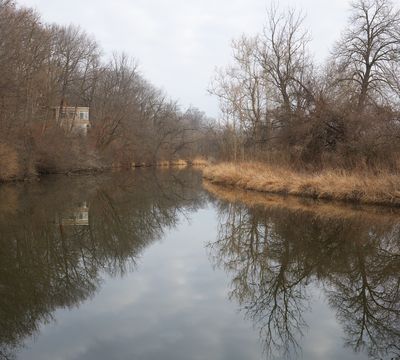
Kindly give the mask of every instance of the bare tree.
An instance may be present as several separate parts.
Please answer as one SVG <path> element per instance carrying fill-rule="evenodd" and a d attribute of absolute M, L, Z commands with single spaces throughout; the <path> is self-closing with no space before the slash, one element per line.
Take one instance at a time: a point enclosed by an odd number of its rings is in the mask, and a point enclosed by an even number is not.
<path fill-rule="evenodd" d="M 276 105 L 282 108 L 288 115 L 294 111 L 304 109 L 311 94 L 310 86 L 312 65 L 307 49 L 310 38 L 308 31 L 303 28 L 304 18 L 302 14 L 291 9 L 285 12 L 281 12 L 273 5 L 268 13 L 268 21 L 260 38 L 258 56 L 266 78 L 272 85 L 275 91 L 275 99 Z"/>
<path fill-rule="evenodd" d="M 390 0 L 357 0 L 352 3 L 352 14 L 349 20 L 349 24 L 336 46 L 333 55 L 337 63 L 337 81 L 342 82 L 348 82 L 353 90 L 353 96 L 359 111 L 364 111 L 366 104 L 384 104 L 390 100 L 393 91 L 399 94 L 397 73 L 392 70 L 398 68 L 400 61 L 400 10 L 395 8 Z"/>
<path fill-rule="evenodd" d="M 54 79 L 56 87 L 55 89 L 58 93 L 59 103 L 61 108 L 61 112 L 67 101 L 71 101 L 75 105 L 81 101 L 81 97 L 87 90 L 90 86 L 93 80 L 94 70 L 98 64 L 98 60 L 100 53 L 97 43 L 78 27 L 70 25 L 66 27 L 53 26 L 51 30 L 53 35 L 52 64 L 50 78 Z"/>
<path fill-rule="evenodd" d="M 233 55 L 233 64 L 225 69 L 219 70 L 213 84 L 210 92 L 218 97 L 220 103 L 221 115 L 225 128 L 224 134 L 226 143 L 232 143 L 232 158 L 236 161 L 238 157 L 238 148 L 242 153 L 241 160 L 245 159 L 244 152 L 246 148 L 248 158 L 265 158 L 270 151 L 278 144 L 280 148 L 296 145 L 303 140 L 303 135 L 299 129 L 315 107 L 315 79 L 313 63 L 308 51 L 309 35 L 303 26 L 304 18 L 301 13 L 290 9 L 285 12 L 279 11 L 277 7 L 272 6 L 268 13 L 268 20 L 263 33 L 253 37 L 243 36 L 232 43 Z"/>
<path fill-rule="evenodd" d="M 266 136 L 265 131 L 268 120 L 267 111 L 267 91 L 266 84 L 263 77 L 263 70 L 259 63 L 257 56 L 258 39 L 244 36 L 232 42 L 233 58 L 233 65 L 225 69 L 219 70 L 211 86 L 210 92 L 218 97 L 223 115 L 223 119 L 227 130 L 233 130 L 226 133 L 232 133 L 233 158 L 236 162 L 238 158 L 238 152 L 241 151 L 241 158 L 243 161 L 244 155 L 244 147 L 248 141 L 256 152 L 266 141 Z"/>

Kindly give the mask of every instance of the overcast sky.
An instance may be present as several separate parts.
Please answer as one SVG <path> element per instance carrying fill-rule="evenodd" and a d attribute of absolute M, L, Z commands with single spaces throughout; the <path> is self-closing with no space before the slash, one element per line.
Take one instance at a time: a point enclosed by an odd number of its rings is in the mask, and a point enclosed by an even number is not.
<path fill-rule="evenodd" d="M 19 4 L 36 8 L 42 14 L 44 21 L 62 24 L 77 24 L 95 37 L 103 49 L 106 56 L 115 51 L 123 51 L 135 58 L 139 63 L 142 74 L 155 85 L 165 90 L 173 99 L 177 99 L 183 107 L 191 105 L 198 107 L 210 116 L 217 116 L 218 108 L 216 99 L 206 93 L 216 67 L 225 66 L 230 60 L 230 45 L 232 38 L 236 38 L 243 33 L 254 34 L 262 30 L 266 15 L 266 11 L 272 0 L 109 0 L 18 0 Z M 307 17 L 307 23 L 312 35 L 312 50 L 317 60 L 322 61 L 328 54 L 333 43 L 345 25 L 348 14 L 348 0 L 279 0 L 279 5 L 284 8 L 288 6 L 303 10 Z"/>

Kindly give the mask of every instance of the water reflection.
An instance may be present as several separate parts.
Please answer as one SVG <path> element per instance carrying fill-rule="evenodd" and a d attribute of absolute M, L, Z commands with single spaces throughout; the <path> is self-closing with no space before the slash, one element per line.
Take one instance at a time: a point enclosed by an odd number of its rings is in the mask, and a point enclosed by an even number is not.
<path fill-rule="evenodd" d="M 307 327 L 305 312 L 312 307 L 313 289 L 322 289 L 345 333 L 345 344 L 356 351 L 365 351 L 372 358 L 398 358 L 400 354 L 400 235 L 399 215 L 394 214 L 382 215 L 344 209 L 342 213 L 329 207 L 313 208 L 298 202 L 296 206 L 287 206 L 288 200 L 282 204 L 275 198 L 270 198 L 266 203 L 247 194 L 238 197 L 228 190 L 223 190 L 209 185 L 208 189 L 220 199 L 230 200 L 215 200 L 219 216 L 218 240 L 209 244 L 210 255 L 214 263 L 226 269 L 232 279 L 231 297 L 239 302 L 242 309 L 258 328 L 268 357 L 294 356 L 301 351 L 299 343 Z"/>
<path fill-rule="evenodd" d="M 89 224 L 89 208 L 86 202 L 83 202 L 81 205 L 71 211 L 67 216 L 62 218 L 61 221 L 61 225 L 66 226 L 88 226 Z"/>
<path fill-rule="evenodd" d="M 112 275 L 122 274 L 135 265 L 136 260 L 144 248 L 161 237 L 166 229 L 176 226 L 178 215 L 193 211 L 203 204 L 199 173 L 181 170 L 179 174 L 169 171 L 162 172 L 142 171 L 138 177 L 131 173 L 93 177 L 46 179 L 36 184 L 3 185 L 0 190 L 0 358 L 9 359 L 14 357 L 26 338 L 37 332 L 41 325 L 52 321 L 52 313 L 58 308 L 69 308 L 77 306 L 95 293 L 101 283 L 101 274 L 105 272 Z"/>
<path fill-rule="evenodd" d="M 208 188 L 217 197 L 209 199 L 202 190 L 200 175 L 191 171 L 143 171 L 135 173 L 69 178 L 48 178 L 39 183 L 0 186 L 0 358 L 12 359 L 30 336 L 43 332 L 44 324 L 52 323 L 55 310 L 62 308 L 74 308 L 94 296 L 104 283 L 105 273 L 113 277 L 134 269 L 143 250 L 177 226 L 179 219 L 191 216 L 197 230 L 178 228 L 182 242 L 165 241 L 159 257 L 145 258 L 149 273 L 138 273 L 150 290 L 144 291 L 116 318 L 105 309 L 105 323 L 111 327 L 108 342 L 101 347 L 97 342 L 87 347 L 97 351 L 94 358 L 110 357 L 132 358 L 141 353 L 145 359 L 164 358 L 197 358 L 195 349 L 212 348 L 208 357 L 226 359 L 259 358 L 259 348 L 255 349 L 257 334 L 250 333 L 245 321 L 235 313 L 236 303 L 259 330 L 267 354 L 271 357 L 291 356 L 298 359 L 302 345 L 306 353 L 310 347 L 304 343 L 307 333 L 307 325 L 317 317 L 315 310 L 316 295 L 323 295 L 330 307 L 322 314 L 329 316 L 333 311 L 341 328 L 345 338 L 339 343 L 334 338 L 332 358 L 341 358 L 343 343 L 349 347 L 344 356 L 353 356 L 352 349 L 373 358 L 393 358 L 400 355 L 400 225 L 398 213 L 381 213 L 373 209 L 366 212 L 328 204 L 315 206 L 294 199 L 240 197 L 240 193 Z M 213 273 L 203 252 L 203 243 L 191 241 L 195 230 L 197 239 L 211 240 L 208 251 L 213 263 L 226 270 L 232 284 L 230 305 L 226 300 L 225 274 L 220 270 Z M 58 335 L 65 347 L 64 356 L 70 356 L 70 346 L 87 345 L 88 338 L 76 344 L 70 333 L 61 331 Z M 137 320 L 117 333 L 122 317 Z M 158 274 L 159 262 L 165 259 L 169 266 L 164 266 L 162 277 L 152 276 L 152 271 Z M 312 330 L 326 332 L 327 326 L 313 323 Z M 94 333 L 98 322 L 94 321 L 86 330 Z M 125 330 L 132 335 L 125 342 L 120 339 Z M 215 215 L 218 215 L 218 233 L 214 233 Z M 123 357 L 121 343 L 130 350 Z M 36 349 L 37 358 L 45 357 L 40 349 Z M 77 320 L 74 329 L 79 328 L 84 320 Z M 204 207 L 210 200 L 216 207 Z M 98 355 L 106 348 L 110 350 L 106 355 Z M 22 356 L 29 358 L 32 354 L 27 350 Z M 91 358 L 80 353 L 77 358 Z M 51 338 L 43 346 L 50 346 Z M 164 315 L 152 316 L 158 311 Z M 132 348 L 143 349 L 135 353 Z M 331 336 L 324 333 L 321 339 Z M 204 209 L 193 216 L 200 207 Z M 224 312 L 231 305 L 232 311 Z"/>

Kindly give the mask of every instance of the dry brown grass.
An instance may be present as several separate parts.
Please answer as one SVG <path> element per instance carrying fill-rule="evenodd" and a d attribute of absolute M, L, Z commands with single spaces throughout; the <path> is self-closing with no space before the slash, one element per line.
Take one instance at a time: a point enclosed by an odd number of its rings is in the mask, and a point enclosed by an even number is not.
<path fill-rule="evenodd" d="M 191 161 L 191 165 L 193 166 L 200 167 L 204 167 L 209 165 L 209 163 L 205 158 L 201 157 L 196 157 Z"/>
<path fill-rule="evenodd" d="M 179 159 L 177 160 L 171 160 L 170 162 L 170 166 L 177 167 L 184 167 L 188 166 L 188 162 L 187 160 Z"/>
<path fill-rule="evenodd" d="M 177 167 L 181 168 L 189 166 L 204 166 L 208 165 L 208 161 L 202 158 L 197 158 L 194 160 L 186 160 L 182 159 L 172 160 L 162 160 L 158 161 L 155 163 L 146 163 L 144 162 L 140 163 L 136 163 L 132 162 L 131 164 L 132 168 L 137 167 L 150 167 L 155 166 L 160 168 L 164 168 Z"/>
<path fill-rule="evenodd" d="M 156 165 L 159 167 L 168 167 L 170 166 L 170 162 L 165 160 L 161 161 L 158 161 Z"/>
<path fill-rule="evenodd" d="M 3 181 L 17 180 L 22 176 L 21 167 L 19 161 L 18 153 L 10 146 L 8 144 L 0 143 L 0 182 Z"/>
<path fill-rule="evenodd" d="M 242 189 L 271 193 L 284 194 L 322 199 L 345 201 L 368 204 L 400 206 L 400 176 L 384 173 L 377 175 L 369 173 L 359 174 L 342 171 L 325 171 L 310 174 L 297 172 L 290 170 L 258 163 L 246 163 L 240 164 L 222 163 L 206 167 L 203 171 L 203 176 L 213 183 L 238 187 Z"/>

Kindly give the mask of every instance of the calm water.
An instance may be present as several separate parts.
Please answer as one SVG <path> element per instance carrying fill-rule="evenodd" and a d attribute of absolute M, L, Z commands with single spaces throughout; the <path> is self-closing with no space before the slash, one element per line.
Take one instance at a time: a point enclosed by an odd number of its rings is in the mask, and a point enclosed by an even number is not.
<path fill-rule="evenodd" d="M 351 209 L 339 210 L 321 208 L 321 213 L 284 206 L 247 206 L 238 201 L 227 201 L 203 189 L 200 174 L 191 170 L 171 171 L 140 170 L 135 172 L 85 177 L 50 177 L 33 184 L 2 185 L 0 192 L 0 358 L 28 360 L 79 359 L 165 359 L 227 359 L 399 359 L 400 348 L 400 215 L 366 213 Z"/>

